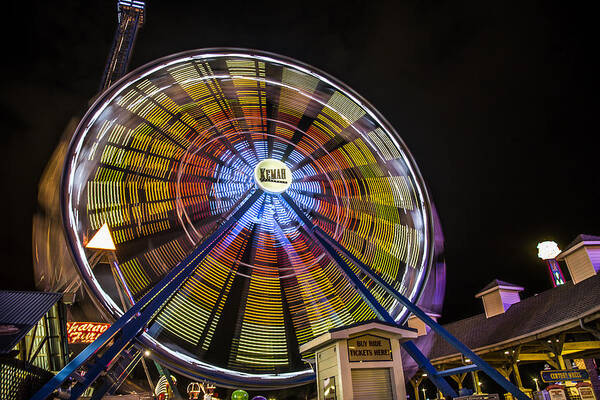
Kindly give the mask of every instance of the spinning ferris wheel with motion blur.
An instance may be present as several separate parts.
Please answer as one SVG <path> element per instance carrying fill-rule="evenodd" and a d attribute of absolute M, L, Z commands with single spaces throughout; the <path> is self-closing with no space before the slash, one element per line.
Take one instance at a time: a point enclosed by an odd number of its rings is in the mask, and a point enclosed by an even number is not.
<path fill-rule="evenodd" d="M 391 128 L 364 100 L 333 78 L 297 62 L 272 54 L 236 49 L 206 50 L 184 53 L 162 59 L 138 69 L 105 92 L 81 122 L 70 147 L 64 178 L 64 224 L 80 273 L 98 301 L 116 320 L 125 312 L 112 288 L 97 278 L 91 260 L 98 251 L 88 244 L 103 226 L 113 240 L 118 283 L 130 308 L 177 267 L 190 273 L 156 311 L 139 340 L 177 370 L 208 377 L 223 384 L 246 385 L 255 381 L 276 387 L 303 383 L 312 378 L 312 370 L 302 361 L 297 347 L 327 330 L 389 314 L 398 323 L 406 318 L 407 310 L 376 281 L 355 268 L 348 260 L 356 258 L 389 285 L 413 301 L 417 301 L 432 259 L 432 221 L 427 194 L 410 154 Z"/>
<path fill-rule="evenodd" d="M 331 329 L 375 319 L 401 324 L 412 314 L 431 320 L 415 306 L 422 296 L 434 259 L 435 225 L 427 189 L 409 150 L 389 123 L 361 96 L 325 72 L 289 58 L 256 50 L 220 48 L 189 51 L 159 59 L 134 70 L 103 91 L 78 125 L 67 152 L 62 182 L 61 206 L 67 242 L 82 280 L 103 312 L 116 322 L 51 381 L 33 398 L 44 399 L 63 381 L 79 374 L 71 396 L 76 398 L 132 346 L 147 348 L 159 363 L 180 374 L 229 387 L 278 388 L 297 386 L 314 380 L 314 374 L 298 347 Z M 96 264 L 100 253 L 110 255 L 112 280 L 103 278 Z"/>

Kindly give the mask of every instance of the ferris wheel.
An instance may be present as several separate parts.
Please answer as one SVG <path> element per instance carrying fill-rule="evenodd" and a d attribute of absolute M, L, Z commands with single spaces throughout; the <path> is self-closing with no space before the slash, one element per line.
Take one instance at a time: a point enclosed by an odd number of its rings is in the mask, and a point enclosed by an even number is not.
<path fill-rule="evenodd" d="M 401 346 L 447 397 L 457 395 L 443 377 L 451 373 L 481 370 L 520 400 L 528 397 L 414 304 L 428 302 L 422 297 L 434 261 L 436 225 L 427 191 L 413 158 L 396 132 L 374 108 L 343 83 L 312 67 L 275 54 L 243 49 L 204 49 L 173 55 L 142 66 L 115 83 L 97 99 L 77 128 L 66 157 L 61 199 L 66 238 L 79 273 L 102 312 L 116 321 L 31 398 L 44 400 L 66 380 L 76 381 L 69 395 L 76 399 L 133 346 L 142 346 L 163 365 L 190 378 L 206 379 L 223 386 L 267 389 L 296 386 L 314 380 L 314 374 L 299 351 L 300 346 L 333 329 L 375 319 L 401 325 L 412 313 L 471 361 L 471 365 L 438 372 L 411 340 Z M 109 259 L 109 280 L 97 261 Z M 93 392 L 100 399 L 104 389 Z"/>
<path fill-rule="evenodd" d="M 311 380 L 312 370 L 304 363 L 297 347 L 330 329 L 387 315 L 397 322 L 405 321 L 408 312 L 380 283 L 348 261 L 354 258 L 412 302 L 418 300 L 431 264 L 433 227 L 428 195 L 419 172 L 406 146 L 385 119 L 352 89 L 317 69 L 278 55 L 242 49 L 207 49 L 172 55 L 141 67 L 114 85 L 99 98 L 81 122 L 72 141 L 63 178 L 63 209 L 67 238 L 84 281 L 103 308 L 116 320 L 126 311 L 114 293 L 123 291 L 127 308 L 135 304 L 174 268 L 189 264 L 191 272 L 158 309 L 139 340 L 174 369 L 189 376 L 208 377 L 226 385 L 291 386 Z M 100 230 L 108 230 L 114 249 L 117 284 L 99 278 L 92 261 L 97 251 L 88 245 Z"/>

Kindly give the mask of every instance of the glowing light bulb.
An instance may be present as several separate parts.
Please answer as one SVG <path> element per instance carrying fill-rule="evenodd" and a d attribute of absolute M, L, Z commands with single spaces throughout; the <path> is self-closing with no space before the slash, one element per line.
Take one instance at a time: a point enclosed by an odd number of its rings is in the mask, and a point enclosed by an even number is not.
<path fill-rule="evenodd" d="M 538 253 L 538 257 L 544 260 L 555 259 L 561 251 L 558 247 L 557 243 L 553 241 L 544 241 L 537 244 Z"/>
<path fill-rule="evenodd" d="M 105 250 L 116 250 L 112 237 L 109 230 L 108 224 L 104 223 L 100 229 L 96 233 L 88 243 L 85 248 Z"/>

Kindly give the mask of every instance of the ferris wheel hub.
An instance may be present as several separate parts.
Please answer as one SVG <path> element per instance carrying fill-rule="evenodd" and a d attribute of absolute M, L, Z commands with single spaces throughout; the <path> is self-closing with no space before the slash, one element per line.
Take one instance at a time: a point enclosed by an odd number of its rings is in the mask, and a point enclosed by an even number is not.
<path fill-rule="evenodd" d="M 265 192 L 273 194 L 279 194 L 284 192 L 288 189 L 292 182 L 292 174 L 290 168 L 282 161 L 275 159 L 264 159 L 256 165 L 254 172 L 254 179 L 257 186 Z"/>

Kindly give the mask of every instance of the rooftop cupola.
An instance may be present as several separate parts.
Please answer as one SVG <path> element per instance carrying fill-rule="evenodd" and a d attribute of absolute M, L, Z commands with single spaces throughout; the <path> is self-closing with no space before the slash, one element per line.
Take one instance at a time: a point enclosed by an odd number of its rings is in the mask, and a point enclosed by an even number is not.
<path fill-rule="evenodd" d="M 576 237 L 574 241 L 569 244 L 566 249 L 559 254 L 556 259 L 565 261 L 574 285 L 597 274 L 600 270 L 600 236 L 596 236 L 581 234 Z"/>
<path fill-rule="evenodd" d="M 480 292 L 475 295 L 476 298 L 482 298 L 487 319 L 488 318 L 504 313 L 513 304 L 520 302 L 520 292 L 524 290 L 523 287 L 499 280 L 495 279 L 483 288 Z"/>

